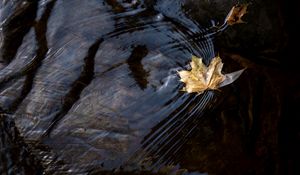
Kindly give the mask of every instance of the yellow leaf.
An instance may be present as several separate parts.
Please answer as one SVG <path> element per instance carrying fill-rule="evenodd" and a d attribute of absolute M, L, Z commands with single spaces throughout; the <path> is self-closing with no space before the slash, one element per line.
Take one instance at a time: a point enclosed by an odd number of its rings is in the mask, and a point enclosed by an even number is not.
<path fill-rule="evenodd" d="M 191 66 L 191 70 L 190 71 L 184 70 L 178 72 L 179 75 L 181 79 L 179 80 L 185 83 L 185 88 L 184 86 L 183 91 L 185 91 L 189 93 L 191 93 L 195 92 L 200 94 L 209 89 L 213 90 L 218 89 L 218 88 L 229 84 L 236 80 L 242 73 L 245 70 L 240 70 L 232 73 L 223 75 L 221 72 L 223 65 L 221 58 L 218 56 L 212 59 L 210 64 L 208 67 L 204 64 L 203 63 L 201 58 L 198 58 L 194 56 L 192 56 Z"/>
<path fill-rule="evenodd" d="M 223 64 L 220 57 L 218 56 L 212 59 L 212 60 L 209 66 L 207 67 L 203 64 L 202 59 L 194 56 L 192 57 L 191 68 L 193 68 L 189 71 L 184 70 L 178 72 L 182 82 L 184 82 L 186 86 L 185 86 L 183 90 L 188 92 L 189 93 L 195 92 L 199 93 L 203 93 L 206 89 L 216 89 L 218 88 L 220 83 L 225 79 L 225 77 L 221 72 L 221 71 Z"/>
<path fill-rule="evenodd" d="M 243 22 L 242 18 L 247 12 L 247 10 L 248 4 L 239 4 L 241 5 L 237 5 L 233 6 L 231 10 L 227 16 L 225 20 L 225 23 L 226 21 L 228 25 L 233 25 L 239 23 L 244 23 L 244 20 Z"/>

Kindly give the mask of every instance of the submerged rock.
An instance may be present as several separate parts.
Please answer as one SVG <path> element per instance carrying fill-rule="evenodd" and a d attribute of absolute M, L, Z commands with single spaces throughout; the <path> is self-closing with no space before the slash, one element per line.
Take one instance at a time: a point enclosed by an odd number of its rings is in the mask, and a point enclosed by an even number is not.
<path fill-rule="evenodd" d="M 215 26 L 202 21 L 199 14 L 212 15 L 224 20 L 232 5 L 231 1 L 214 14 L 205 11 L 205 4 L 213 1 L 202 2 L 189 0 L 185 1 L 146 1 L 97 0 L 81 1 L 50 0 L 30 1 L 20 0 L 0 3 L 1 24 L 0 65 L 0 88 L 1 134 L 1 146 L 6 145 L 5 149 L 1 149 L 0 170 L 7 173 L 14 172 L 17 167 L 24 168 L 23 175 L 31 171 L 58 174 L 129 173 L 174 172 L 189 174 L 262 174 L 277 173 L 280 161 L 276 146 L 278 123 L 280 119 L 280 97 L 273 96 L 271 103 L 261 97 L 282 92 L 282 88 L 273 88 L 276 83 L 276 79 L 281 73 L 248 61 L 241 56 L 226 53 L 234 43 L 226 45 L 231 40 L 239 42 L 240 48 L 253 49 L 246 41 L 252 41 L 254 33 L 244 25 L 238 26 L 243 33 L 249 32 L 253 35 L 235 40 L 235 37 L 217 43 L 225 60 L 225 71 L 230 72 L 248 66 L 245 76 L 235 84 L 217 91 L 207 91 L 202 95 L 181 93 L 182 85 L 176 72 L 186 68 L 192 55 L 201 56 L 206 64 L 215 56 L 214 38 Z M 15 156 L 2 150 L 13 150 L 14 146 L 18 148 Z M 16 30 L 11 30 L 15 19 L 20 21 Z M 267 113 L 273 106 L 279 106 L 277 110 Z M 6 129 L 8 121 L 13 125 L 13 129 Z M 234 36 L 228 30 L 223 37 Z M 198 7 L 199 13 L 193 12 L 193 6 Z M 14 131 L 18 132 L 14 137 L 10 137 Z M 261 83 L 267 77 L 268 82 Z M 218 8 L 221 1 L 216 1 Z"/>

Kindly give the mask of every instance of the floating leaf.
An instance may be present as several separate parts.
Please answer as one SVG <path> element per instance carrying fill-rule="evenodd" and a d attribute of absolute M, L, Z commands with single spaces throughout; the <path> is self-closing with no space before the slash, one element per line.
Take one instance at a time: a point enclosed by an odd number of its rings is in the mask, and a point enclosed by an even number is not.
<path fill-rule="evenodd" d="M 189 93 L 191 93 L 195 92 L 200 94 L 204 92 L 205 90 L 209 89 L 213 90 L 218 89 L 218 88 L 229 84 L 236 80 L 241 74 L 243 70 L 238 71 L 228 74 L 223 75 L 221 72 L 223 65 L 221 58 L 218 56 L 212 59 L 211 63 L 208 67 L 203 63 L 201 58 L 197 58 L 196 56 L 192 56 L 191 66 L 191 70 L 190 71 L 184 70 L 178 72 L 181 79 L 179 80 L 185 83 L 185 88 L 184 86 L 183 91 L 185 91 Z"/>
<path fill-rule="evenodd" d="M 245 23 L 242 19 L 242 18 L 247 12 L 247 10 L 248 4 L 241 4 L 233 6 L 231 10 L 227 16 L 225 20 L 225 23 L 226 21 L 228 25 L 233 25 L 239 23 Z"/>

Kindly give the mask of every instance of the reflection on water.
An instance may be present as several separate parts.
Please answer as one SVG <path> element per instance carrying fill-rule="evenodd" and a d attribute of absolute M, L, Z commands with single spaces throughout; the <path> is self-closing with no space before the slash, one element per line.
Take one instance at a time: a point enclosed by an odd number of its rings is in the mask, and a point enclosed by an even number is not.
<path fill-rule="evenodd" d="M 251 145 L 259 134 L 254 132 L 257 125 L 257 108 L 252 106 L 247 109 L 240 109 L 246 105 L 259 104 L 256 97 L 252 99 L 253 94 L 261 95 L 247 83 L 227 87 L 219 91 L 208 91 L 203 94 L 187 94 L 181 91 L 182 85 L 177 74 L 177 70 L 186 69 L 192 54 L 203 58 L 206 65 L 215 55 L 213 37 L 218 33 L 214 24 L 202 25 L 191 17 L 190 3 L 198 3 L 193 1 L 137 0 L 95 0 L 83 1 L 47 0 L 35 1 L 18 0 L 0 2 L 0 62 L 0 66 L 1 156 L 0 172 L 27 174 L 31 173 L 78 174 L 97 174 L 103 172 L 123 172 L 148 173 L 152 172 L 192 174 L 219 173 L 227 169 L 224 174 L 234 174 L 258 172 L 262 170 L 268 173 L 273 170 L 258 168 L 247 171 L 249 167 L 256 166 Z M 245 65 L 236 63 L 245 60 L 224 54 L 226 69 L 238 69 Z M 234 167 L 241 160 L 244 165 L 234 171 L 225 167 Z M 247 90 L 242 91 L 249 96 L 240 98 L 238 88 Z M 265 160 L 257 164 L 265 167 Z M 250 83 L 245 78 L 241 81 Z"/>

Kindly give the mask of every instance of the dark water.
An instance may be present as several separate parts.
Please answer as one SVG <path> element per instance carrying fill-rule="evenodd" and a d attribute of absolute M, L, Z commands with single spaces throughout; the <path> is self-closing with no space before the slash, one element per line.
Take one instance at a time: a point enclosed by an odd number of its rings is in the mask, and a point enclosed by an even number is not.
<path fill-rule="evenodd" d="M 152 1 L 148 0 L 50 0 L 30 1 L 21 0 L 7 1 L 0 2 L 0 109 L 1 113 L 0 122 L 1 147 L 0 170 L 1 174 L 109 174 L 113 173 L 128 174 L 149 174 L 154 173 L 173 174 L 297 174 L 299 165 L 297 143 L 299 139 L 299 119 L 291 114 L 296 112 L 299 97 L 297 73 L 291 69 L 291 58 L 283 59 L 287 55 L 292 55 L 291 42 L 294 29 L 289 28 L 290 12 L 280 0 L 275 3 L 255 1 L 251 4 L 246 24 L 231 27 L 220 33 L 216 33 L 230 9 L 237 2 L 180 0 L 169 1 L 163 0 Z M 208 91 L 203 94 L 187 94 L 179 90 L 183 87 L 177 75 L 178 70 L 187 69 L 192 54 L 203 58 L 206 64 L 217 52 L 224 59 L 224 72 L 231 72 L 246 67 L 246 71 L 238 81 L 218 91 Z"/>

